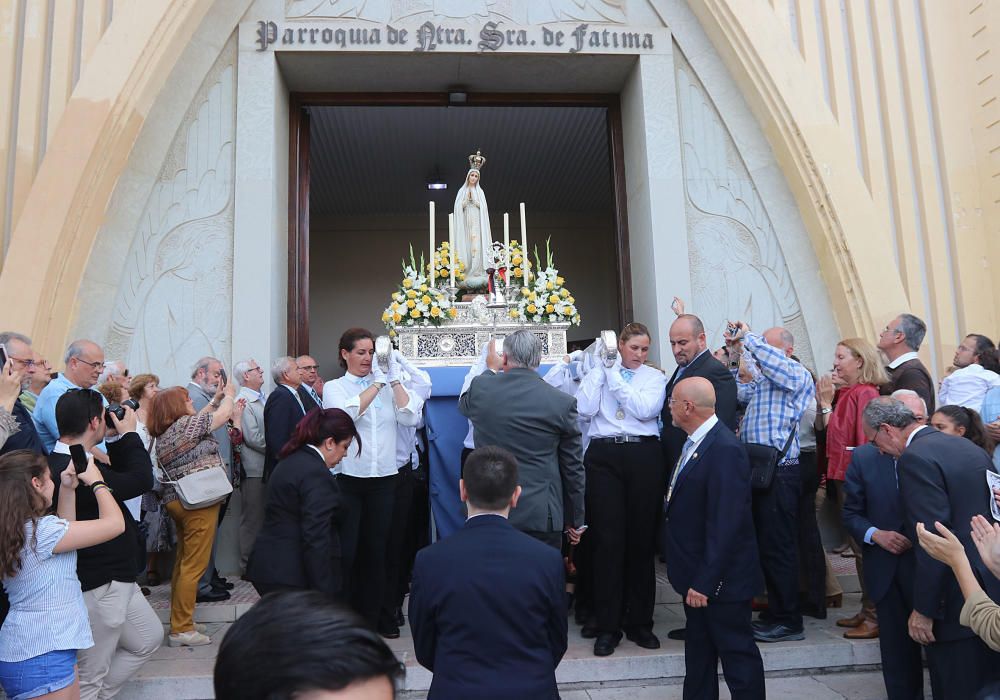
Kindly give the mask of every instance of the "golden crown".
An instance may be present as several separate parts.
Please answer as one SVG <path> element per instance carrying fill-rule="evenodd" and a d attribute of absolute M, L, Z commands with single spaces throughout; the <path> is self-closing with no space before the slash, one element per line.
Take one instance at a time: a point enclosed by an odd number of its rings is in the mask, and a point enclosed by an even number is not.
<path fill-rule="evenodd" d="M 477 150 L 475 154 L 469 156 L 468 159 L 470 169 L 479 171 L 483 168 L 486 162 L 486 158 L 481 155 L 481 151 Z"/>

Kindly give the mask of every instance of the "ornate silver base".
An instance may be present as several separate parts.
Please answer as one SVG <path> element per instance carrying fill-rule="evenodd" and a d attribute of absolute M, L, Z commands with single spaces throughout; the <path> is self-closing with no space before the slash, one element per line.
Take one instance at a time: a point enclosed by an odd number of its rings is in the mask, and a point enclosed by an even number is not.
<path fill-rule="evenodd" d="M 553 362 L 562 358 L 567 352 L 566 333 L 571 324 L 567 323 L 540 324 L 528 323 L 510 318 L 507 307 L 486 307 L 484 298 L 480 297 L 474 302 L 460 302 L 455 304 L 457 311 L 457 318 L 445 322 L 440 326 L 403 326 L 397 328 L 399 351 L 417 366 L 444 366 L 473 364 L 479 356 L 483 346 L 494 335 L 501 337 L 520 329 L 531 330 L 542 342 L 543 362 Z"/>

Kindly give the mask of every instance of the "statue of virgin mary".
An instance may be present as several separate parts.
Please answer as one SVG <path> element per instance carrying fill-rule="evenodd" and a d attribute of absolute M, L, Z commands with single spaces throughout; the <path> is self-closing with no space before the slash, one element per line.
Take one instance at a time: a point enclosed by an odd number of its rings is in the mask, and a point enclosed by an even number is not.
<path fill-rule="evenodd" d="M 486 197 L 480 185 L 481 170 L 486 160 L 477 149 L 477 153 L 468 157 L 470 167 L 463 185 L 457 193 L 454 206 L 455 236 L 455 256 L 465 265 L 465 288 L 471 289 L 486 286 L 487 279 L 488 256 L 492 256 L 492 238 Z"/>

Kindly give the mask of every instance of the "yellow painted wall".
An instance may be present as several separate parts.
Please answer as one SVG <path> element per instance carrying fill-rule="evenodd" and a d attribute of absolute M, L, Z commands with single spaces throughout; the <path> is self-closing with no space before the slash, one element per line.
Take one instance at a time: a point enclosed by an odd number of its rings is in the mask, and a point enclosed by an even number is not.
<path fill-rule="evenodd" d="M 843 334 L 874 337 L 888 318 L 905 309 L 925 318 L 931 327 L 925 358 L 941 371 L 962 334 L 975 330 L 996 338 L 1000 330 L 1000 286 L 994 276 L 1000 264 L 1000 55 L 1000 4 L 994 0 L 690 0 L 689 4 L 743 91 L 782 167 L 807 225 Z M 82 271 L 104 216 L 105 206 L 152 103 L 191 33 L 213 4 L 207 0 L 0 0 L 0 236 L 5 254 L 0 271 L 0 325 L 33 334 L 43 353 L 56 358 L 69 338 Z"/>

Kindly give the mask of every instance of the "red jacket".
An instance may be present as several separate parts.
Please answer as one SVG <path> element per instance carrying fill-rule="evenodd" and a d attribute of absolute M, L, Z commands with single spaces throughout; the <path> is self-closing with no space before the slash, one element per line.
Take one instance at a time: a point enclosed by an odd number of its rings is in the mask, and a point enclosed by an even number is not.
<path fill-rule="evenodd" d="M 880 395 L 878 390 L 873 384 L 858 384 L 837 390 L 833 412 L 828 423 L 826 439 L 826 452 L 828 460 L 827 471 L 827 478 L 840 481 L 844 480 L 852 455 L 852 448 L 865 444 L 867 440 L 863 431 L 862 413 L 868 402 Z"/>

